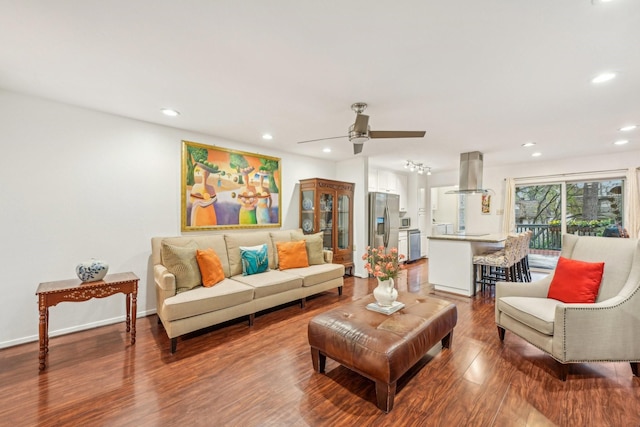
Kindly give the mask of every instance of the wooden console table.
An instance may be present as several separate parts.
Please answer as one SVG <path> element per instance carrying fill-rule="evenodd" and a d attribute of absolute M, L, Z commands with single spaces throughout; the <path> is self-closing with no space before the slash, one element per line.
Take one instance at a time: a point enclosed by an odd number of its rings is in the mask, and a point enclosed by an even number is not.
<path fill-rule="evenodd" d="M 48 343 L 49 307 L 64 301 L 75 302 L 85 301 L 94 298 L 102 298 L 123 292 L 126 296 L 126 331 L 131 333 L 131 345 L 135 344 L 136 332 L 137 294 L 139 277 L 130 272 L 106 275 L 103 280 L 92 282 L 82 282 L 78 279 L 74 279 L 40 283 L 36 292 L 39 308 L 39 369 L 44 370 L 46 366 L 46 356 L 48 352 Z"/>

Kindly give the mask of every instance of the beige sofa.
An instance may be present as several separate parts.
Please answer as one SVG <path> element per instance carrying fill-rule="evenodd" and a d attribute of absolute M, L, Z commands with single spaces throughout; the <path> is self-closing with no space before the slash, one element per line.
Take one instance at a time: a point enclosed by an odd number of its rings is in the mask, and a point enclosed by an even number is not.
<path fill-rule="evenodd" d="M 316 235 L 304 236 L 301 230 L 280 230 L 171 237 L 152 237 L 152 259 L 156 289 L 157 313 L 171 342 L 171 353 L 175 352 L 179 336 L 226 321 L 249 315 L 249 326 L 253 324 L 255 313 L 270 308 L 299 299 L 302 308 L 307 296 L 337 288 L 338 295 L 342 295 L 344 265 L 331 263 L 332 255 L 331 251 L 323 251 L 321 241 L 319 246 L 315 240 L 321 237 Z M 211 287 L 198 286 L 179 293 L 175 275 L 170 272 L 163 262 L 163 244 L 214 250 L 222 263 L 225 279 Z M 310 263 L 308 267 L 278 270 L 276 241 L 305 240 Z M 243 277 L 240 246 L 255 246 L 267 243 L 269 271 Z"/>

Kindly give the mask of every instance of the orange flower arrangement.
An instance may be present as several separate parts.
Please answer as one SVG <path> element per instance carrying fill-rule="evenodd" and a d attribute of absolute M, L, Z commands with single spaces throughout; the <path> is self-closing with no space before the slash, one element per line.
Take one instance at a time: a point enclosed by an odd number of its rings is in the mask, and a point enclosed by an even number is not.
<path fill-rule="evenodd" d="M 381 280 L 387 280 L 393 278 L 397 278 L 398 273 L 401 268 L 399 261 L 404 259 L 406 255 L 399 254 L 397 248 L 391 248 L 389 253 L 385 253 L 384 247 L 382 246 L 375 248 L 367 246 L 367 252 L 362 256 L 362 260 L 366 261 L 364 268 L 368 271 L 368 273 Z"/>

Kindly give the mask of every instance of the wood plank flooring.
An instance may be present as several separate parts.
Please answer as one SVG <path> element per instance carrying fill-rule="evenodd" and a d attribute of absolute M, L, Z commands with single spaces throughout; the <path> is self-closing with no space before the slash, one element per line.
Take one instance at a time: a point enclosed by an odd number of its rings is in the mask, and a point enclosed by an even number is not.
<path fill-rule="evenodd" d="M 306 329 L 310 317 L 371 292 L 376 281 L 346 277 L 343 296 L 331 291 L 309 299 L 304 310 L 295 303 L 257 315 L 251 329 L 245 320 L 237 320 L 179 340 L 177 354 L 170 355 L 168 338 L 154 316 L 138 319 L 137 343 L 132 347 L 121 323 L 50 339 L 47 370 L 39 373 L 37 342 L 0 350 L 0 425 L 5 426 L 254 426 L 640 426 L 640 378 L 633 377 L 628 363 L 601 363 L 572 365 L 567 383 L 558 380 L 556 362 L 509 332 L 502 346 L 495 327 L 493 297 L 489 294 L 468 298 L 432 291 L 427 283 L 428 264 L 425 260 L 410 265 L 398 281 L 399 290 L 427 293 L 457 303 L 459 317 L 450 351 L 437 345 L 399 381 L 393 410 L 387 415 L 375 406 L 375 384 L 328 359 L 326 375 L 313 373 Z"/>

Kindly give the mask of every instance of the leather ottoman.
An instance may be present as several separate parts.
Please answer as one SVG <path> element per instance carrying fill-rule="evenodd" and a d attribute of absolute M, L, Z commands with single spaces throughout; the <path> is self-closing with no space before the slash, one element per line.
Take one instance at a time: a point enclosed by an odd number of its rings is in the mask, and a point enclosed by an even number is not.
<path fill-rule="evenodd" d="M 450 302 L 418 294 L 399 292 L 398 300 L 405 304 L 404 308 L 395 313 L 388 315 L 368 310 L 365 305 L 375 301 L 372 294 L 312 318 L 308 326 L 308 335 L 314 371 L 324 373 L 327 356 L 344 366 L 374 381 L 376 386 L 377 406 L 388 413 L 393 407 L 397 380 L 422 358 L 437 342 L 441 340 L 443 348 L 451 348 L 453 329 L 457 322 L 457 307 Z"/>

